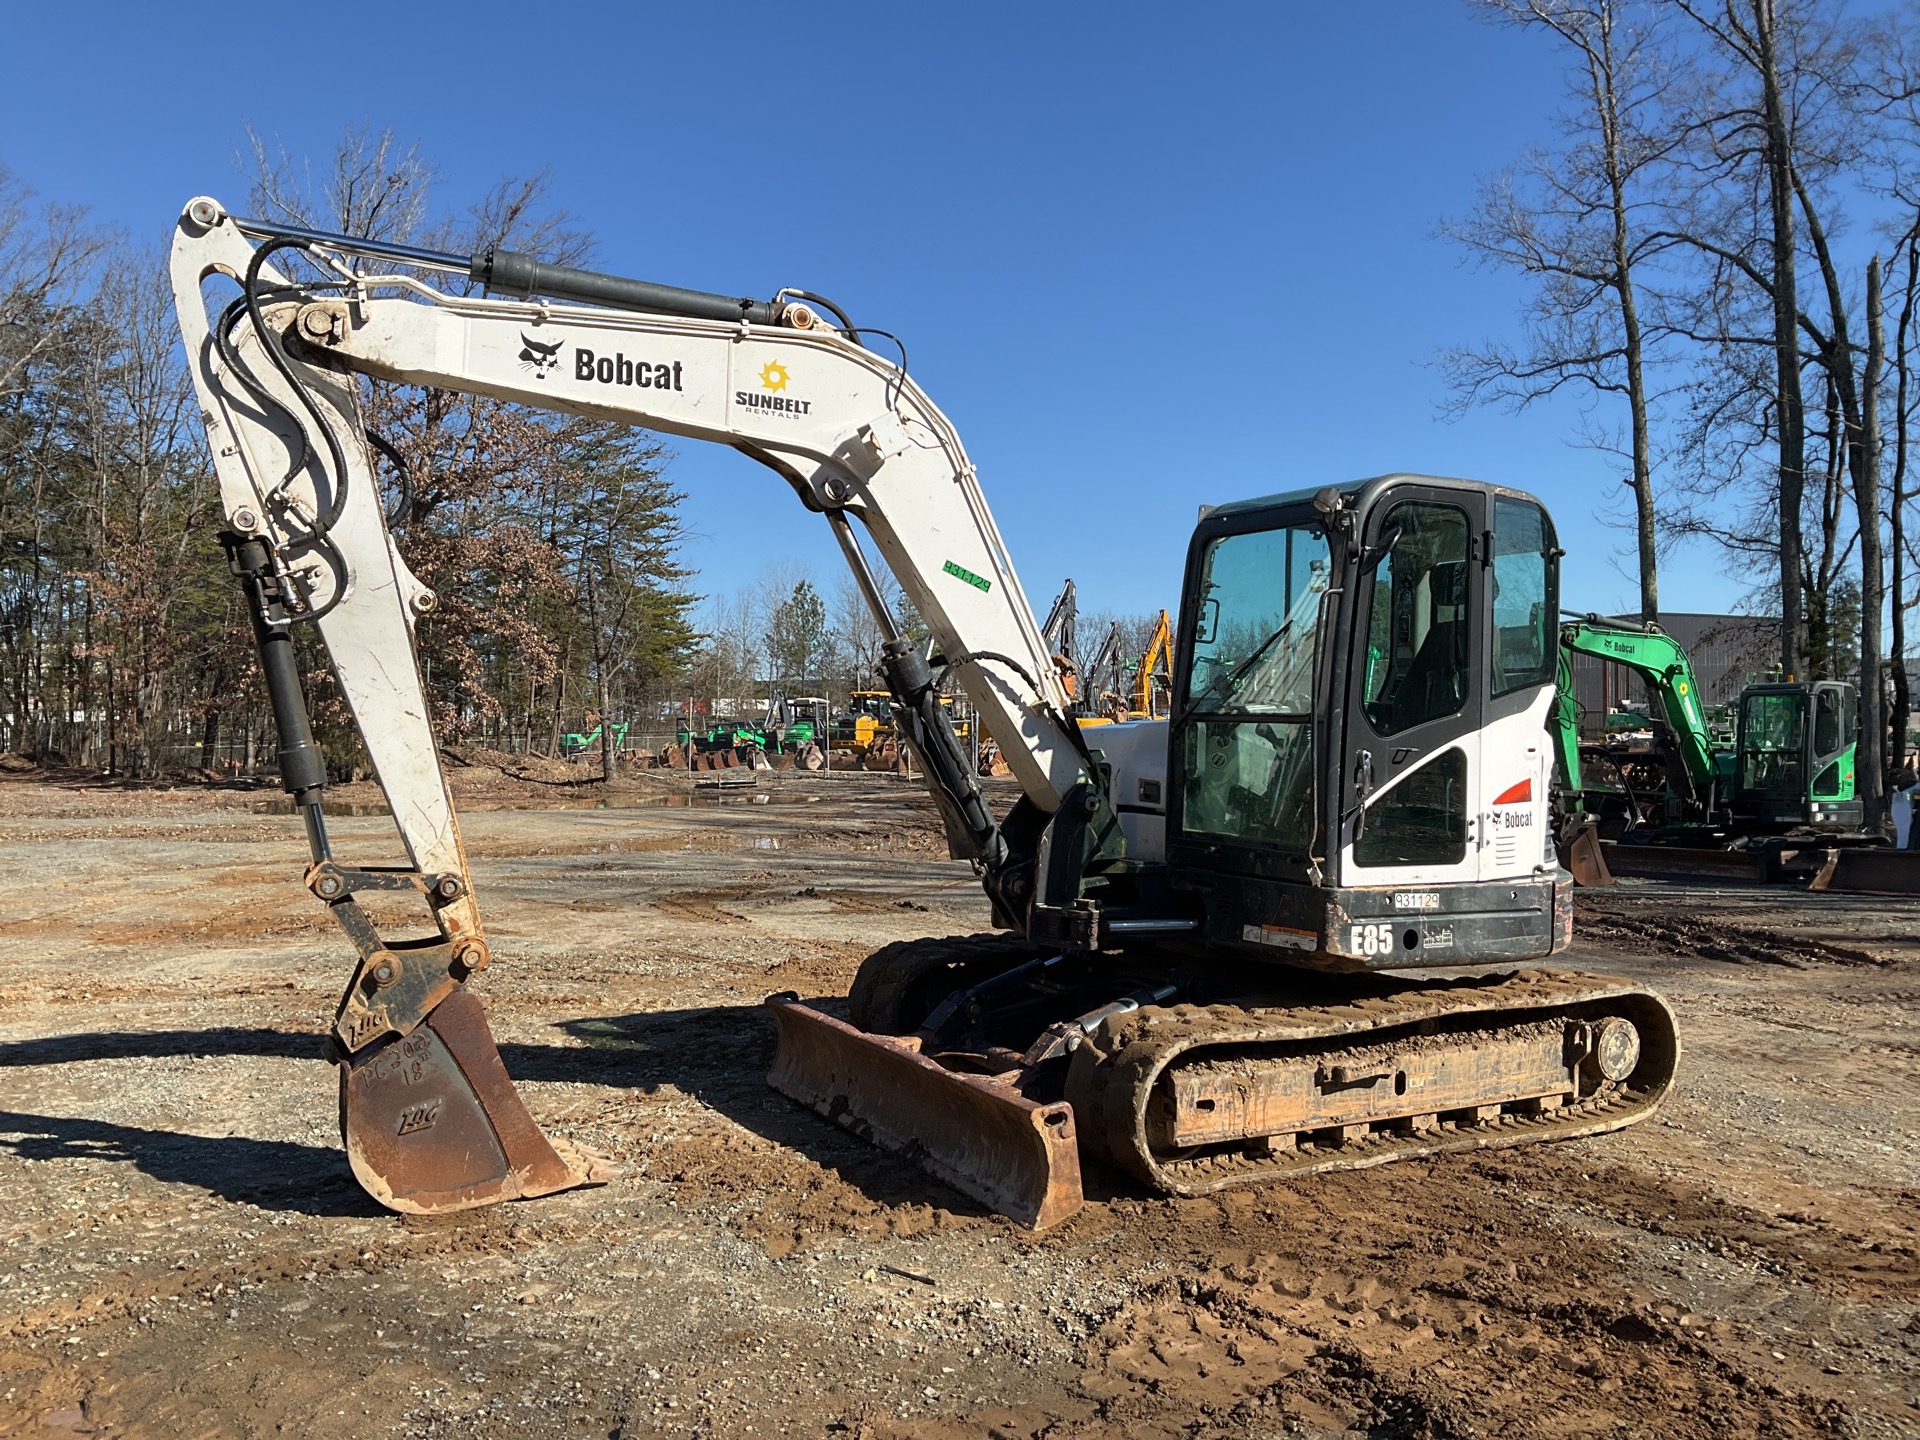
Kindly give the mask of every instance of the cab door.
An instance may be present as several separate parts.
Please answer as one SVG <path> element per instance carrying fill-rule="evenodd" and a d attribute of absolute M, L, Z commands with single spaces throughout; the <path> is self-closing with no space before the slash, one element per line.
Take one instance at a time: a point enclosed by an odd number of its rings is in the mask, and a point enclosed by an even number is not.
<path fill-rule="evenodd" d="M 1356 572 L 1340 815 L 1340 879 L 1344 886 L 1431 884 L 1478 879 L 1483 677 L 1487 670 L 1486 578 L 1481 560 L 1491 517 L 1485 491 L 1409 483 L 1381 492 L 1364 522 L 1362 558 Z"/>

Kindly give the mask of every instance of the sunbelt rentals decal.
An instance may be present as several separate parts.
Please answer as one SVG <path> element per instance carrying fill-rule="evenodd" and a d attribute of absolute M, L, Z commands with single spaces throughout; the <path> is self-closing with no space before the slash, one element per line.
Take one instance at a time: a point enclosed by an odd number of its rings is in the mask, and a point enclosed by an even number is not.
<path fill-rule="evenodd" d="M 803 416 L 810 414 L 811 402 L 786 394 L 791 377 L 786 367 L 780 361 L 769 361 L 759 372 L 757 389 L 737 390 L 734 395 L 736 406 L 768 414 Z"/>

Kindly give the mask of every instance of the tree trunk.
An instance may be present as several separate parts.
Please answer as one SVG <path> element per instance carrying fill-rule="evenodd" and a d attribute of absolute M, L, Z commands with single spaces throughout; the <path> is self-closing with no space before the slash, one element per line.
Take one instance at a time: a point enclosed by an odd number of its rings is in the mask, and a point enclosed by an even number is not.
<path fill-rule="evenodd" d="M 209 707 L 205 713 L 201 743 L 201 753 L 200 764 L 202 769 L 212 770 L 217 764 L 217 748 L 220 731 L 221 711 L 215 707 Z"/>
<path fill-rule="evenodd" d="M 590 571 L 585 584 L 591 645 L 590 660 L 595 701 L 598 709 L 602 781 L 610 784 L 616 779 L 618 762 L 612 743 L 612 727 L 606 687 L 606 658 L 605 643 L 600 624 L 598 588 Z"/>
<path fill-rule="evenodd" d="M 1909 428 L 1908 411 L 1911 370 L 1909 348 L 1916 294 L 1920 292 L 1920 234 L 1910 234 L 1906 242 L 1908 266 L 1901 315 L 1897 325 L 1893 355 L 1896 379 L 1896 395 L 1894 408 L 1895 446 L 1891 502 L 1891 670 L 1893 702 L 1891 721 L 1892 769 L 1897 775 L 1906 771 L 1907 740 L 1912 694 L 1906 667 L 1906 575 L 1905 486 Z"/>
<path fill-rule="evenodd" d="M 604 710 L 600 730 L 602 778 L 605 783 L 611 784 L 618 779 L 619 767 L 619 757 L 613 741 L 613 725 L 606 720 Z"/>
<path fill-rule="evenodd" d="M 1630 415 L 1632 480 L 1635 508 L 1642 620 L 1656 621 L 1659 613 L 1657 540 L 1648 412 L 1644 373 L 1644 345 L 1634 285 L 1626 177 L 1621 150 L 1620 101 L 1615 87 L 1616 61 L 1613 46 L 1613 14 L 1610 6 L 1602 6 L 1599 38 L 1602 62 L 1595 77 L 1612 214 L 1612 281 L 1621 310 L 1622 336 Z"/>
<path fill-rule="evenodd" d="M 1792 147 L 1780 86 L 1774 0 L 1750 0 L 1763 96 L 1772 234 L 1774 344 L 1777 390 L 1781 627 L 1781 662 L 1788 677 L 1802 673 L 1801 510 L 1804 494 L 1804 409 L 1799 348 Z"/>
<path fill-rule="evenodd" d="M 1860 666 L 1860 735 L 1855 774 L 1868 831 L 1878 831 L 1883 819 L 1886 774 L 1884 710 L 1881 673 L 1884 566 L 1881 546 L 1880 497 L 1880 373 L 1884 363 L 1885 339 L 1882 318 L 1882 272 L 1878 255 L 1869 262 L 1867 281 L 1868 348 L 1861 388 L 1861 442 L 1853 448 L 1853 480 L 1860 530 L 1862 623 Z"/>
<path fill-rule="evenodd" d="M 555 678 L 553 706 L 546 755 L 550 758 L 559 758 L 567 683 L 571 661 L 572 639 L 570 633 L 564 642 L 560 664 Z"/>

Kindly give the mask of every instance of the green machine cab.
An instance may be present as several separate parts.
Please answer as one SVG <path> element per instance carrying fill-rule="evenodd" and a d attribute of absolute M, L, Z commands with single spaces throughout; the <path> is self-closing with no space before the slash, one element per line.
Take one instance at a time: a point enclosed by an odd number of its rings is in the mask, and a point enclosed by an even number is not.
<path fill-rule="evenodd" d="M 1855 769 L 1859 723 L 1857 687 L 1842 681 L 1764 683 L 1748 686 L 1740 698 L 1736 746 L 1736 766 L 1731 808 L 1736 826 L 1753 831 L 1805 827 L 1820 829 L 1858 829 L 1864 822 L 1864 807 L 1856 792 Z"/>

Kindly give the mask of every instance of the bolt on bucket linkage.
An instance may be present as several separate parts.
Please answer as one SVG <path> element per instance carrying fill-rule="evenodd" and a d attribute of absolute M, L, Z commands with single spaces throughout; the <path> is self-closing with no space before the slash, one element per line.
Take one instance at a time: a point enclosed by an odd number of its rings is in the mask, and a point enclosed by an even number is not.
<path fill-rule="evenodd" d="M 310 867 L 308 884 L 359 949 L 362 959 L 339 1004 L 333 1032 L 341 1064 L 340 1110 L 343 1141 L 355 1176 L 372 1196 L 390 1208 L 412 1214 L 456 1210 L 606 1181 L 614 1171 L 602 1158 L 547 1138 L 530 1115 L 505 1070 L 478 998 L 466 987 L 466 977 L 487 963 L 486 947 L 453 912 L 471 899 L 458 877 L 425 875 L 410 869 L 354 868 L 327 859 Z M 441 937 L 385 942 L 355 898 L 356 891 L 422 891 L 436 912 Z"/>
<path fill-rule="evenodd" d="M 417 1029 L 347 1058 L 341 1066 L 340 1108 L 343 1139 L 355 1176 L 375 1200 L 405 1213 L 434 1213 L 541 1195 L 609 1179 L 612 1171 L 601 1159 L 546 1136 L 528 1112 L 505 1070 L 478 999 L 462 985 L 440 1002 Z"/>

